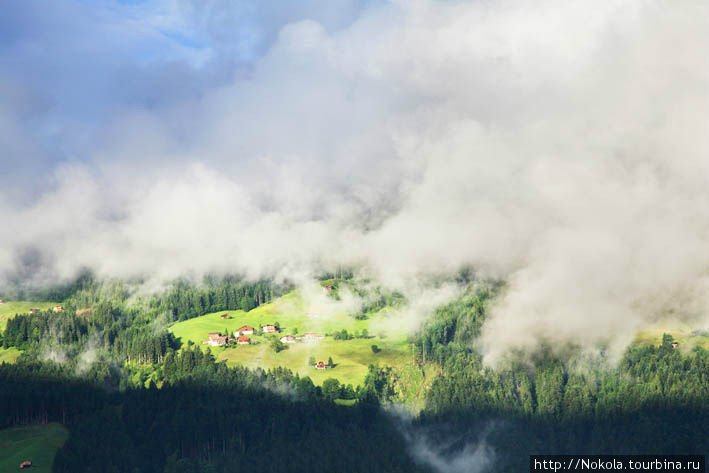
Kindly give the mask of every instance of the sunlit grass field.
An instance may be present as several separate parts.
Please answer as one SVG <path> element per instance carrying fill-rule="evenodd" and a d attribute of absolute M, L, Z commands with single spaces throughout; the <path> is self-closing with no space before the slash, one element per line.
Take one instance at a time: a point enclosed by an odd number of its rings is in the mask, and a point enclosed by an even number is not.
<path fill-rule="evenodd" d="M 0 330 L 4 330 L 8 319 L 13 317 L 17 314 L 29 313 L 30 308 L 37 308 L 41 310 L 46 310 L 61 303 L 53 302 L 38 302 L 16 301 L 6 301 L 0 305 Z"/>
<path fill-rule="evenodd" d="M 52 462 L 57 451 L 66 440 L 68 436 L 68 432 L 61 424 L 52 423 L 44 425 L 35 425 L 9 428 L 0 430 L 0 472 L 20 471 L 19 464 L 26 460 L 32 461 L 32 467 L 29 471 L 40 473 L 44 472 L 48 473 L 52 472 Z"/>
<path fill-rule="evenodd" d="M 330 377 L 338 379 L 341 383 L 357 385 L 362 383 L 370 364 L 402 365 L 412 358 L 406 334 L 402 331 L 382 330 L 382 322 L 388 315 L 385 310 L 365 320 L 357 320 L 343 311 L 330 311 L 326 314 L 318 311 L 309 306 L 297 292 L 292 292 L 271 303 L 266 304 L 246 313 L 242 311 L 224 311 L 206 315 L 174 324 L 169 330 L 185 344 L 189 340 L 203 347 L 209 332 L 228 332 L 232 335 L 235 330 L 244 325 L 254 326 L 256 332 L 252 339 L 253 345 L 241 345 L 234 348 L 210 348 L 218 360 L 226 360 L 228 365 L 240 364 L 252 368 L 286 367 L 303 376 L 309 376 L 316 385 Z M 281 331 L 279 335 L 313 332 L 322 335 L 346 329 L 349 333 L 360 332 L 365 328 L 369 333 L 369 339 L 336 340 L 331 336 L 315 341 L 287 344 L 287 349 L 277 353 L 269 346 L 270 338 L 276 335 L 260 335 L 261 325 L 280 323 Z M 326 362 L 331 356 L 335 365 L 332 369 L 318 370 L 308 364 L 310 357 Z M 219 316 L 225 313 L 230 314 L 231 319 L 223 319 Z M 371 346 L 376 344 L 380 351 L 374 354 Z"/>
<path fill-rule="evenodd" d="M 251 368 L 281 366 L 286 367 L 303 376 L 308 376 L 318 385 L 328 378 L 337 378 L 341 383 L 356 385 L 361 384 L 367 372 L 369 365 L 378 363 L 393 366 L 401 365 L 411 359 L 407 339 L 378 339 L 334 340 L 329 337 L 320 341 L 289 344 L 288 349 L 277 353 L 266 343 L 227 349 L 219 349 L 218 360 L 226 360 L 228 364 L 241 364 Z M 327 362 L 329 357 L 333 358 L 334 368 L 319 370 L 307 364 L 311 356 L 317 361 Z M 382 350 L 376 354 L 371 351 L 371 344 L 375 344 Z"/>
<path fill-rule="evenodd" d="M 637 343 L 646 344 L 659 345 L 662 341 L 662 337 L 664 333 L 670 334 L 679 344 L 680 351 L 688 351 L 697 346 L 707 349 L 709 349 L 709 330 L 700 330 L 680 321 L 665 321 L 653 325 L 643 330 L 638 333 L 635 340 Z"/>
<path fill-rule="evenodd" d="M 14 363 L 21 353 L 21 351 L 14 347 L 10 347 L 8 348 L 0 348 L 0 365 L 4 362 L 10 363 Z"/>

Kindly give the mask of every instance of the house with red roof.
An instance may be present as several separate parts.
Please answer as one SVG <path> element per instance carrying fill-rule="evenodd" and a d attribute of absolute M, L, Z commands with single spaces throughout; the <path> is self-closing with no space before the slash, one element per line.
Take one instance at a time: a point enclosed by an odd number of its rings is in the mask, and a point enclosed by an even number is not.
<path fill-rule="evenodd" d="M 254 327 L 246 325 L 241 327 L 235 331 L 235 336 L 244 335 L 252 335 L 254 332 Z"/>

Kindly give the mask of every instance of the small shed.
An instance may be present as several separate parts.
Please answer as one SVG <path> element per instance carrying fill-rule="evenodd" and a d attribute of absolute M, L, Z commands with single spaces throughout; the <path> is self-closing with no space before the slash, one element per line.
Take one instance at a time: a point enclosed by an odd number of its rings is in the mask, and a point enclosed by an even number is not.
<path fill-rule="evenodd" d="M 19 468 L 22 469 L 24 469 L 32 467 L 32 462 L 28 460 L 21 462 Z"/>

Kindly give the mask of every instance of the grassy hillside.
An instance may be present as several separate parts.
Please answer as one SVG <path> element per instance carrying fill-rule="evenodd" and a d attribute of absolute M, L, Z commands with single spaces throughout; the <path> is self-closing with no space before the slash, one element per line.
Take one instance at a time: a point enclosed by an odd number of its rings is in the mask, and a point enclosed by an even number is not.
<path fill-rule="evenodd" d="M 250 367 L 265 367 L 284 366 L 303 376 L 309 376 L 316 385 L 331 377 L 338 379 L 341 383 L 357 385 L 363 381 L 369 365 L 378 363 L 394 366 L 401 365 L 410 359 L 409 347 L 405 339 L 376 339 L 336 340 L 328 338 L 315 342 L 290 344 L 287 350 L 277 353 L 266 343 L 250 346 L 241 346 L 231 349 L 219 349 L 218 360 L 227 360 L 228 364 L 240 364 Z M 327 362 L 328 357 L 332 357 L 335 367 L 327 370 L 319 370 L 307 364 L 310 357 Z M 375 355 L 370 348 L 374 342 L 382 350 Z"/>
<path fill-rule="evenodd" d="M 19 464 L 23 461 L 28 460 L 32 462 L 33 466 L 30 471 L 34 473 L 51 472 L 53 459 L 59 447 L 66 441 L 68 434 L 67 430 L 60 424 L 52 423 L 53 424 L 16 427 L 0 430 L 0 472 L 19 471 Z"/>
<path fill-rule="evenodd" d="M 6 301 L 0 305 L 0 330 L 4 330 L 8 319 L 13 317 L 17 314 L 28 313 L 30 308 L 38 308 L 42 310 L 45 310 L 60 304 L 55 302 L 38 302 L 16 301 Z"/>
<path fill-rule="evenodd" d="M 10 363 L 14 363 L 21 353 L 18 349 L 14 347 L 8 348 L 0 348 L 0 365 L 4 362 Z"/>
<path fill-rule="evenodd" d="M 362 382 L 370 364 L 376 363 L 398 366 L 410 360 L 410 350 L 405 332 L 388 329 L 385 335 L 380 328 L 386 325 L 387 313 L 383 311 L 365 320 L 356 320 L 343 310 L 329 310 L 326 314 L 305 301 L 298 292 L 292 292 L 271 303 L 263 305 L 247 313 L 240 311 L 224 311 L 206 315 L 175 324 L 170 329 L 184 344 L 189 340 L 202 346 L 209 332 L 228 330 L 231 334 L 242 325 L 250 325 L 260 330 L 261 325 L 279 322 L 282 334 L 313 332 L 323 335 L 344 329 L 351 333 L 366 329 L 370 335 L 368 339 L 335 340 L 330 336 L 318 341 L 289 344 L 287 349 L 277 353 L 269 345 L 270 337 L 257 334 L 252 337 L 253 345 L 244 345 L 233 348 L 211 348 L 219 360 L 226 360 L 229 365 L 240 364 L 250 367 L 268 368 L 278 366 L 284 366 L 302 375 L 310 376 L 314 383 L 321 384 L 327 377 L 335 377 L 343 383 L 356 385 Z M 324 361 L 332 357 L 336 367 L 326 370 L 318 370 L 308 365 L 309 357 Z M 370 347 L 374 344 L 381 349 L 376 355 Z M 230 314 L 231 319 L 223 319 L 219 316 L 225 313 Z"/>
<path fill-rule="evenodd" d="M 670 334 L 679 344 L 679 348 L 682 352 L 691 350 L 696 345 L 709 350 L 709 330 L 699 330 L 685 323 L 678 321 L 666 321 L 658 323 L 639 332 L 636 337 L 636 343 L 659 345 L 662 341 L 662 337 L 664 333 Z"/>

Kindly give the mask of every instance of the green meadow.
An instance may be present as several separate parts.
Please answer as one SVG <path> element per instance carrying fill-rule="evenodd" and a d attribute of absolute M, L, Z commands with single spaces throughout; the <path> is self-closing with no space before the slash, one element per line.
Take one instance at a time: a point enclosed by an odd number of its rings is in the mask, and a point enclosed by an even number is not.
<path fill-rule="evenodd" d="M 17 348 L 13 347 L 7 348 L 0 348 L 0 365 L 4 362 L 10 363 L 14 363 L 21 353 Z"/>
<path fill-rule="evenodd" d="M 195 344 L 206 347 L 203 343 L 207 338 L 209 332 L 229 332 L 232 336 L 234 331 L 244 325 L 253 326 L 256 332 L 251 338 L 252 344 L 228 348 L 210 347 L 218 360 L 226 360 L 228 365 L 242 365 L 253 368 L 269 368 L 279 366 L 288 368 L 302 376 L 310 376 L 315 384 L 321 384 L 326 378 L 333 377 L 345 384 L 361 385 L 370 364 L 402 365 L 412 359 L 406 334 L 402 331 L 383 330 L 388 315 L 386 311 L 371 315 L 369 319 L 357 320 L 343 311 L 331 310 L 326 314 L 320 313 L 305 302 L 299 293 L 294 291 L 274 301 L 247 312 L 239 311 L 221 311 L 174 324 L 169 330 L 184 344 L 191 340 Z M 281 326 L 281 332 L 277 336 L 314 332 L 321 335 L 346 329 L 349 333 L 360 332 L 365 329 L 369 332 L 369 339 L 335 340 L 332 335 L 320 340 L 287 344 L 287 349 L 277 353 L 270 347 L 270 340 L 277 335 L 261 335 L 261 325 L 277 323 Z M 332 369 L 319 370 L 307 364 L 311 356 L 317 361 L 326 361 L 331 356 L 335 365 Z M 380 351 L 375 354 L 372 350 L 371 345 L 377 345 Z M 231 316 L 222 320 L 221 315 L 227 313 Z"/>
<path fill-rule="evenodd" d="M 4 330 L 8 319 L 13 317 L 17 314 L 29 313 L 30 308 L 37 308 L 42 310 L 46 310 L 61 303 L 53 302 L 39 302 L 17 301 L 4 301 L 0 306 L 0 330 Z"/>
<path fill-rule="evenodd" d="M 218 350 L 217 360 L 226 360 L 229 365 L 239 364 L 253 368 L 259 367 L 266 368 L 281 366 L 288 368 L 302 376 L 309 376 L 318 386 L 327 378 L 335 378 L 344 384 L 351 384 L 355 386 L 362 383 L 370 365 L 378 363 L 393 366 L 402 365 L 411 359 L 407 339 L 378 339 L 335 340 L 329 337 L 322 340 L 310 342 L 300 342 L 289 344 L 287 349 L 277 353 L 266 342 L 258 344 Z M 333 358 L 334 368 L 319 370 L 308 364 L 310 356 L 317 361 L 327 362 L 329 357 Z M 382 350 L 375 354 L 371 350 L 371 344 L 375 344 Z"/>
<path fill-rule="evenodd" d="M 709 349 L 709 330 L 699 330 L 683 322 L 677 321 L 664 321 L 651 326 L 643 330 L 638 333 L 635 340 L 637 343 L 657 345 L 661 344 L 663 333 L 670 334 L 679 344 L 678 348 L 682 351 L 688 351 L 697 346 L 707 349 Z"/>
<path fill-rule="evenodd" d="M 52 423 L 44 425 L 36 425 L 16 427 L 0 430 L 0 472 L 19 471 L 19 463 L 28 460 L 32 462 L 32 467 L 29 471 L 37 473 L 44 472 L 48 473 L 52 471 L 52 462 L 57 451 L 66 440 L 68 435 L 67 431 L 61 424 Z"/>

